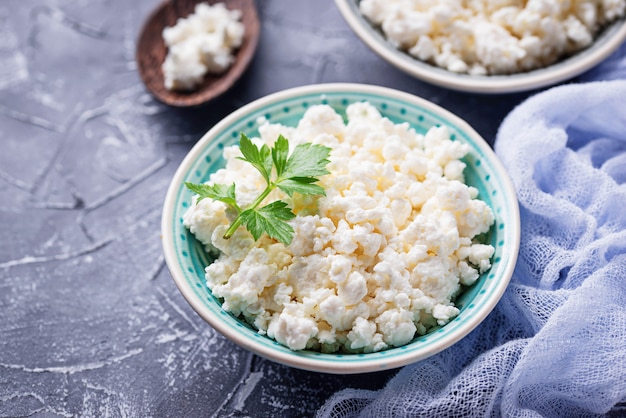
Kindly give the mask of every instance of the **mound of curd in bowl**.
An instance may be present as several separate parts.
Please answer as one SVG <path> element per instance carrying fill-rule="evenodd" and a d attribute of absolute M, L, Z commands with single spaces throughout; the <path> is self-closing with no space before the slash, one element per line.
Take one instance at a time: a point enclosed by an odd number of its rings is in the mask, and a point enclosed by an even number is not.
<path fill-rule="evenodd" d="M 457 73 L 467 73 L 475 75 L 519 73 L 547 66 L 589 46 L 600 31 L 610 23 L 626 15 L 626 1 L 622 0 L 477 0 L 463 1 L 455 0 L 438 2 L 422 0 L 364 0 L 359 3 L 359 9 L 372 25 L 380 29 L 388 42 L 394 47 L 407 52 L 413 57 Z"/>
<path fill-rule="evenodd" d="M 366 101 L 349 104 L 346 112 L 347 122 L 328 105 L 312 105 L 294 128 L 262 121 L 255 143 L 271 146 L 280 134 L 288 138 L 291 146 L 308 142 L 331 147 L 327 175 L 321 176 L 319 183 L 327 196 L 288 196 L 277 189 L 267 199 L 287 201 L 297 216 L 290 221 L 296 233 L 288 247 L 264 235 L 257 241 L 241 226 L 230 239 L 222 238 L 233 217 L 223 202 L 204 199 L 196 205 L 196 196 L 184 216 L 184 224 L 216 259 L 206 269 L 206 282 L 212 293 L 223 301 L 223 309 L 244 319 L 262 333 L 293 350 L 309 349 L 324 352 L 368 353 L 404 345 L 434 327 L 445 325 L 460 312 L 453 302 L 465 286 L 471 286 L 491 265 L 494 248 L 480 240 L 495 221 L 490 206 L 478 198 L 478 190 L 464 183 L 464 157 L 469 151 L 469 145 L 451 139 L 447 127 L 433 127 L 424 135 L 418 133 L 407 123 L 393 123 Z M 212 174 L 208 183 L 237 184 L 237 201 L 243 206 L 252 202 L 264 187 L 264 180 L 252 165 L 236 158 L 242 155 L 237 145 L 224 148 L 225 167 Z"/>

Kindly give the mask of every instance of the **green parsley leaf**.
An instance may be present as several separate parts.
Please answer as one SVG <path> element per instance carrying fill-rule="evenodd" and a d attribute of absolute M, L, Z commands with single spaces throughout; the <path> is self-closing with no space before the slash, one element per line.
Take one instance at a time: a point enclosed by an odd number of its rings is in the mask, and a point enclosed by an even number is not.
<path fill-rule="evenodd" d="M 294 231 L 291 225 L 285 221 L 296 217 L 286 203 L 282 201 L 275 201 L 257 210 L 248 209 L 242 212 L 241 217 L 243 223 L 257 241 L 263 233 L 267 233 L 270 237 L 278 240 L 288 246 L 293 238 Z"/>
<path fill-rule="evenodd" d="M 242 224 L 257 241 L 264 233 L 288 246 L 292 242 L 294 232 L 292 226 L 287 222 L 296 216 L 284 201 L 278 200 L 262 206 L 261 205 L 270 193 L 277 188 L 291 197 L 295 193 L 307 195 L 325 195 L 323 188 L 315 183 L 319 181 L 318 177 L 330 173 L 326 168 L 331 149 L 325 146 L 309 143 L 297 145 L 289 156 L 289 141 L 280 134 L 271 150 L 266 144 L 258 148 L 243 132 L 240 137 L 240 148 L 242 155 L 239 159 L 250 163 L 257 169 L 266 182 L 266 187 L 250 205 L 242 210 L 236 202 L 235 183 L 230 186 L 217 184 L 213 185 L 185 183 L 185 186 L 198 195 L 198 202 L 206 197 L 223 202 L 235 210 L 237 215 L 225 233 L 224 238 L 229 239 Z"/>
<path fill-rule="evenodd" d="M 307 143 L 303 144 L 299 144 L 288 159 L 284 170 L 278 179 L 313 177 L 329 174 L 326 166 L 329 162 L 328 157 L 330 153 L 330 148 L 316 144 Z"/>
<path fill-rule="evenodd" d="M 296 177 L 292 178 L 286 179 L 277 184 L 277 187 L 283 191 L 291 197 L 295 191 L 301 194 L 320 195 L 325 195 L 325 191 L 322 187 L 318 185 L 313 183 L 318 181 L 318 179 L 313 177 Z"/>
<path fill-rule="evenodd" d="M 207 198 L 224 202 L 224 203 L 237 209 L 237 212 L 240 212 L 236 203 L 235 188 L 235 183 L 229 186 L 220 184 L 209 185 L 207 184 L 197 184 L 185 182 L 185 186 L 193 192 L 197 194 L 198 196 L 197 202 L 199 203 L 202 199 Z"/>
<path fill-rule="evenodd" d="M 238 158 L 244 161 L 251 163 L 261 174 L 265 180 L 265 181 L 269 183 L 272 169 L 272 159 L 270 153 L 270 149 L 264 144 L 260 149 L 255 146 L 249 138 L 245 134 L 241 133 L 240 136 L 240 150 L 243 156 Z"/>

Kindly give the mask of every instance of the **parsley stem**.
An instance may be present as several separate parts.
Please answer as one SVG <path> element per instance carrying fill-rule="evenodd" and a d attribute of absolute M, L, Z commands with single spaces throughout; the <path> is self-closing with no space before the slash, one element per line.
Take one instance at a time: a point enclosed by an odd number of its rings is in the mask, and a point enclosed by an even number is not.
<path fill-rule="evenodd" d="M 234 233 L 241 224 L 242 223 L 240 214 L 238 215 L 228 228 L 223 236 L 224 239 L 228 239 L 231 238 Z"/>
<path fill-rule="evenodd" d="M 251 205 L 244 210 L 255 210 L 268 195 L 276 188 L 276 183 L 270 182 L 263 192 L 259 195 Z M 231 238 L 234 233 L 241 225 L 242 221 L 241 217 L 242 211 L 238 209 L 238 216 L 234 220 L 226 231 L 223 237 L 225 239 Z"/>

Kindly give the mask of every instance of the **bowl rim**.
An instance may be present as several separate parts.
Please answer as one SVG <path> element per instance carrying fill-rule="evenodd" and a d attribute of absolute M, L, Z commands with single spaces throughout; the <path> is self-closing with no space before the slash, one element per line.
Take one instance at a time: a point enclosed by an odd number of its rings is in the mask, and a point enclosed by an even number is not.
<path fill-rule="evenodd" d="M 472 76 L 468 74 L 454 73 L 444 69 L 421 61 L 391 46 L 382 35 L 378 33 L 357 8 L 359 0 L 335 0 L 335 4 L 350 27 L 363 42 L 378 55 L 397 68 L 417 78 L 435 85 L 460 91 L 485 94 L 513 93 L 532 90 L 556 84 L 579 75 L 595 66 L 615 51 L 626 39 L 626 16 L 611 23 L 598 34 L 591 47 L 586 48 L 549 66 L 526 72 L 507 75 Z"/>
<path fill-rule="evenodd" d="M 224 118 L 205 133 L 182 160 L 171 181 L 164 200 L 161 227 L 162 243 L 166 264 L 176 285 L 186 301 L 209 325 L 238 345 L 256 354 L 279 363 L 304 370 L 336 374 L 348 374 L 380 371 L 400 367 L 429 357 L 449 347 L 467 335 L 493 310 L 506 290 L 515 266 L 519 249 L 520 233 L 520 222 L 518 202 L 513 184 L 504 168 L 487 142 L 465 121 L 443 108 L 425 99 L 402 91 L 380 86 L 352 83 L 329 83 L 296 87 L 274 93 L 258 99 L 240 108 Z M 471 315 L 462 325 L 461 332 L 451 335 L 445 335 L 435 343 L 428 345 L 428 349 L 419 351 L 409 350 L 405 353 L 395 354 L 391 360 L 382 357 L 364 359 L 363 361 L 328 362 L 314 356 L 301 355 L 296 351 L 286 354 L 263 345 L 238 333 L 209 310 L 196 296 L 189 282 L 184 279 L 186 273 L 178 262 L 173 242 L 173 231 L 176 197 L 191 166 L 202 154 L 206 148 L 224 129 L 243 117 L 276 102 L 311 94 L 323 95 L 336 92 L 361 94 L 382 96 L 395 99 L 423 108 L 452 123 L 470 137 L 474 145 L 489 161 L 503 186 L 502 192 L 511 203 L 510 208 L 511 219 L 507 219 L 507 231 L 513 239 L 507 240 L 508 253 L 512 256 L 503 263 L 502 274 L 497 280 L 485 304 L 474 310 L 480 313 Z M 352 354 L 343 354 L 344 358 Z"/>

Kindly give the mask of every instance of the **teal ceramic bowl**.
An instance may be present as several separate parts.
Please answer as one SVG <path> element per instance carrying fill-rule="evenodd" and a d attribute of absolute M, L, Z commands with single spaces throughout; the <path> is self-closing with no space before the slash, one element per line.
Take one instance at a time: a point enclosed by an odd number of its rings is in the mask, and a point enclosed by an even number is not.
<path fill-rule="evenodd" d="M 341 374 L 370 372 L 395 368 L 427 358 L 459 341 L 477 326 L 493 309 L 500 299 L 508 284 L 516 263 L 520 237 L 519 212 L 515 192 L 506 172 L 487 143 L 464 121 L 438 106 L 416 96 L 383 87 L 354 84 L 322 84 L 291 89 L 267 96 L 240 108 L 217 124 L 200 139 L 182 162 L 174 176 L 167 193 L 163 209 L 162 232 L 165 259 L 175 283 L 184 297 L 198 314 L 215 329 L 243 348 L 273 361 L 305 370 Z M 206 182 L 212 172 L 223 166 L 221 154 L 224 146 L 235 144 L 241 131 L 249 136 L 258 136 L 258 120 L 261 116 L 271 122 L 295 126 L 309 106 L 326 103 L 344 116 L 347 105 L 357 101 L 369 101 L 385 116 L 397 123 L 407 121 L 417 132 L 424 133 L 433 125 L 448 125 L 454 139 L 469 144 L 472 151 L 464 158 L 467 165 L 465 172 L 466 182 L 479 190 L 479 197 L 492 208 L 496 220 L 486 238 L 495 248 L 491 269 L 484 274 L 455 301 L 461 313 L 448 324 L 416 338 L 405 346 L 367 354 L 327 354 L 311 351 L 293 351 L 258 333 L 244 321 L 223 310 L 219 299 L 213 296 L 205 283 L 204 268 L 213 261 L 205 254 L 203 247 L 184 226 L 182 218 L 191 201 L 192 193 L 183 186 L 184 182 Z"/>

